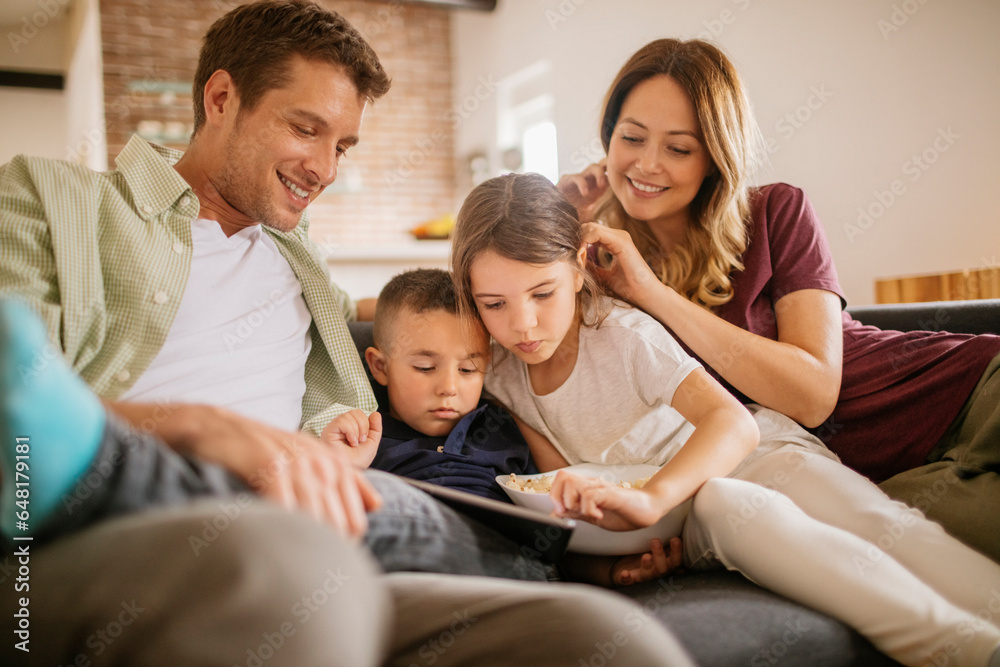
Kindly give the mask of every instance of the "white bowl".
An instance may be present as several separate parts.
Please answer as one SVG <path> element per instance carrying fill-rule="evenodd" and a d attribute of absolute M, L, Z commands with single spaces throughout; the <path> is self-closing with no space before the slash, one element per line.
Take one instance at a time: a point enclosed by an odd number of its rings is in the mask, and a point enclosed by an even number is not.
<path fill-rule="evenodd" d="M 659 538 L 666 542 L 671 538 L 680 535 L 691 504 L 688 500 L 669 512 L 656 523 L 645 528 L 628 531 L 613 531 L 604 529 L 579 519 L 568 546 L 568 550 L 579 553 L 599 555 L 624 555 L 649 551 L 650 539 Z M 607 465 L 586 463 L 569 466 L 562 469 L 582 476 L 598 477 L 610 482 L 630 481 L 651 476 L 659 470 L 658 466 L 645 464 L 629 465 Z M 517 490 L 506 486 L 510 475 L 497 475 L 496 481 L 516 505 L 533 509 L 548 515 L 554 511 L 554 505 L 549 494 Z M 534 475 L 517 475 L 518 480 L 532 479 L 556 475 L 553 471 Z"/>

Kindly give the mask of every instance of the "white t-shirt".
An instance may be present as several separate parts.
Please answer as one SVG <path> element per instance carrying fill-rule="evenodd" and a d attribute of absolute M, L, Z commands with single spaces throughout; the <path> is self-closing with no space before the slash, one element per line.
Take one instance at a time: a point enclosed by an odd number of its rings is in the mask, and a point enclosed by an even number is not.
<path fill-rule="evenodd" d="M 192 222 L 193 256 L 185 291 L 166 341 L 149 367 L 121 399 L 139 402 L 179 402 L 208 404 L 228 408 L 241 415 L 288 430 L 297 430 L 301 423 L 305 364 L 311 348 L 310 327 L 312 319 L 303 297 L 301 285 L 280 251 L 260 225 L 247 228 L 227 238 L 216 221 L 197 219 Z"/>
<path fill-rule="evenodd" d="M 487 391 L 535 430 L 544 435 L 570 464 L 585 463 L 663 465 L 679 451 L 695 427 L 670 405 L 677 387 L 694 370 L 701 367 L 654 318 L 637 309 L 616 305 L 598 328 L 581 326 L 578 359 L 569 377 L 558 389 L 541 397 L 532 390 L 526 364 L 494 343 L 494 364 L 485 381 Z M 790 442 L 836 459 L 821 442 L 788 417 L 753 404 L 750 408 L 761 431 L 761 444 L 741 465 Z"/>

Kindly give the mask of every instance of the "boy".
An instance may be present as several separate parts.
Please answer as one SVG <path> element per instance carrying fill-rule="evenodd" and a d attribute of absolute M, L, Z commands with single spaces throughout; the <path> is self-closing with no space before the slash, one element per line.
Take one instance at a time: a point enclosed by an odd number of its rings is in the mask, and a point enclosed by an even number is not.
<path fill-rule="evenodd" d="M 483 330 L 470 328 L 459 319 L 454 289 L 449 272 L 437 269 L 420 269 L 398 274 L 387 283 L 379 295 L 373 327 L 374 345 L 366 350 L 365 357 L 373 377 L 385 392 L 376 391 L 383 423 L 382 442 L 351 448 L 351 456 L 358 464 L 500 500 L 510 502 L 493 478 L 499 474 L 537 472 L 525 441 L 511 416 L 502 408 L 481 398 L 484 376 L 489 360 L 489 341 Z"/>

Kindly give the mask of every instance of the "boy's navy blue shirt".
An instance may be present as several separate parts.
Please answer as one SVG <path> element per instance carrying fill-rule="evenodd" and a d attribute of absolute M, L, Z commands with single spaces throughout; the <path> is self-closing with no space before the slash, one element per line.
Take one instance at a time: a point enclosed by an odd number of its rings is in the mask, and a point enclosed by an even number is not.
<path fill-rule="evenodd" d="M 383 419 L 383 435 L 371 467 L 414 479 L 433 483 L 490 498 L 510 502 L 495 480 L 496 475 L 513 473 L 520 474 L 532 474 L 538 472 L 530 454 L 528 446 L 510 414 L 502 408 L 482 400 L 477 408 L 462 418 L 448 436 L 433 437 L 425 435 L 389 415 L 387 409 L 379 409 Z"/>

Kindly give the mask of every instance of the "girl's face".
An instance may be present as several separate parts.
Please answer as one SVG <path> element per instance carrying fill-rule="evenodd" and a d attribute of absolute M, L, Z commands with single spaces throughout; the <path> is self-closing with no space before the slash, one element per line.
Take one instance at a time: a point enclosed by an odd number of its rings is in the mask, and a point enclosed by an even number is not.
<path fill-rule="evenodd" d="M 583 275 L 568 261 L 559 261 L 546 265 L 535 265 L 506 258 L 487 250 L 475 258 L 471 264 L 470 279 L 474 300 L 485 327 L 497 342 L 527 364 L 538 364 L 550 360 L 568 333 L 577 324 L 576 295 L 583 285 Z M 585 249 L 578 255 L 577 260 L 581 262 Z"/>
<path fill-rule="evenodd" d="M 609 145 L 606 170 L 610 186 L 628 215 L 652 226 L 687 223 L 690 206 L 711 166 L 710 157 L 702 142 L 700 128 L 692 101 L 683 89 L 671 77 L 660 75 L 644 81 L 635 86 L 625 99 Z"/>

